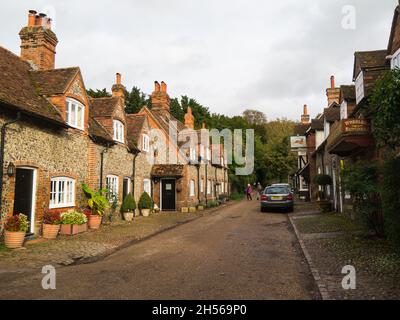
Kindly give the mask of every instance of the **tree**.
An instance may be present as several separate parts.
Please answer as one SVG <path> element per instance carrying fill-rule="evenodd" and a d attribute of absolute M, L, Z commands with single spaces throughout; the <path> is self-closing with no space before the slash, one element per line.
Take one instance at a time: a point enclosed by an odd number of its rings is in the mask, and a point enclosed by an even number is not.
<path fill-rule="evenodd" d="M 250 125 L 255 126 L 262 126 L 266 124 L 267 123 L 267 119 L 266 115 L 262 112 L 257 110 L 248 109 L 243 112 L 243 116 L 244 118 Z"/>
<path fill-rule="evenodd" d="M 103 90 L 97 89 L 95 90 L 91 89 L 87 90 L 87 94 L 91 97 L 94 98 L 111 97 L 111 95 L 107 90 L 106 88 L 102 89 Z"/>
<path fill-rule="evenodd" d="M 125 96 L 125 101 L 126 107 L 125 111 L 130 114 L 137 113 L 141 110 L 143 106 L 148 106 L 149 108 L 151 104 L 150 97 L 144 93 L 138 88 L 135 85 L 130 92 L 126 91 Z"/>

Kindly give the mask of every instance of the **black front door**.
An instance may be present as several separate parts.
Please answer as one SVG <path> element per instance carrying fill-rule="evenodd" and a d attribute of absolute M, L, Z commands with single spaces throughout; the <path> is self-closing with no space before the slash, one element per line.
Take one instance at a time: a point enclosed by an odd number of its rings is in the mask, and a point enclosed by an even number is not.
<path fill-rule="evenodd" d="M 21 213 L 27 216 L 29 221 L 31 222 L 33 210 L 32 206 L 33 194 L 33 183 L 34 171 L 29 169 L 23 169 L 17 168 L 16 171 L 15 194 L 14 195 L 14 207 L 13 214 L 15 215 Z"/>
<path fill-rule="evenodd" d="M 172 211 L 176 210 L 176 183 L 175 179 L 163 179 L 161 183 L 162 185 L 161 190 L 162 188 L 162 208 L 160 208 L 164 211 Z"/>

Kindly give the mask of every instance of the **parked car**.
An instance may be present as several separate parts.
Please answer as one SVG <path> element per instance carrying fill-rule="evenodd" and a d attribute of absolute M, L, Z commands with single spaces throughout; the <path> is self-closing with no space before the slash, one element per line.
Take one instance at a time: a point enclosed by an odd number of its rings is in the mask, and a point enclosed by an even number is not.
<path fill-rule="evenodd" d="M 277 183 L 279 184 L 274 184 L 271 186 L 283 186 L 288 187 L 292 194 L 293 192 L 293 195 L 295 191 L 294 189 L 290 184 L 286 183 Z"/>
<path fill-rule="evenodd" d="M 294 206 L 294 198 L 293 194 L 288 186 L 272 186 L 266 188 L 261 196 L 261 211 L 264 212 L 269 209 L 282 209 L 289 212 L 293 212 Z"/>

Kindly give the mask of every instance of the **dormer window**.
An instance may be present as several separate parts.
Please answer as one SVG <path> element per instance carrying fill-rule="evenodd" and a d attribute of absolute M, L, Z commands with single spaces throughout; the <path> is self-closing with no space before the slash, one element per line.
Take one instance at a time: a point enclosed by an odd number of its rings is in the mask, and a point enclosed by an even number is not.
<path fill-rule="evenodd" d="M 84 129 L 85 107 L 79 102 L 76 100 L 69 98 L 68 97 L 66 101 L 67 103 L 66 114 L 67 124 L 73 127 L 81 130 L 85 130 Z"/>
<path fill-rule="evenodd" d="M 400 68 L 400 48 L 393 56 L 391 60 L 391 67 L 392 69 L 399 68 Z"/>
<path fill-rule="evenodd" d="M 124 143 L 124 125 L 121 121 L 117 120 L 114 120 L 113 123 L 113 129 L 114 135 L 113 137 L 115 141 L 122 143 Z"/>
<path fill-rule="evenodd" d="M 142 146 L 142 150 L 146 152 L 149 152 L 150 150 L 150 139 L 148 135 L 147 134 L 143 134 Z"/>

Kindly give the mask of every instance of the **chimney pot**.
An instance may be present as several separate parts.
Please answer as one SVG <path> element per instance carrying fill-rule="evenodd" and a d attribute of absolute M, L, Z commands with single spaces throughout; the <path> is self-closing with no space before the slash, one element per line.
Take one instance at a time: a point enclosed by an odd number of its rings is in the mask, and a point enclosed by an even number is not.
<path fill-rule="evenodd" d="M 202 125 L 202 129 L 206 129 L 206 123 L 203 122 Z"/>
<path fill-rule="evenodd" d="M 157 92 L 160 92 L 160 85 L 158 81 L 156 81 L 154 82 L 155 86 L 155 90 L 153 91 Z"/>
<path fill-rule="evenodd" d="M 167 91 L 167 85 L 163 80 L 161 83 L 161 91 L 166 93 Z"/>
<path fill-rule="evenodd" d="M 303 108 L 303 115 L 308 115 L 308 107 L 306 103 Z"/>
<path fill-rule="evenodd" d="M 35 25 L 36 21 L 36 16 L 37 12 L 34 10 L 29 10 L 28 19 L 28 26 L 31 27 Z"/>
<path fill-rule="evenodd" d="M 120 73 L 116 73 L 116 84 L 120 85 L 121 83 L 121 74 Z"/>
<path fill-rule="evenodd" d="M 335 77 L 333 76 L 332 75 L 330 79 L 331 81 L 331 89 L 334 89 L 335 87 Z"/>

